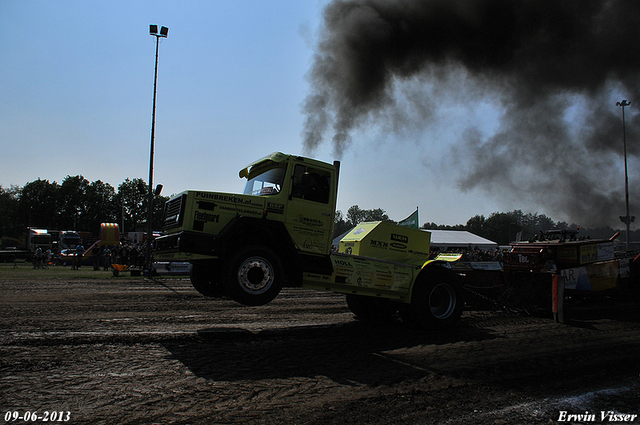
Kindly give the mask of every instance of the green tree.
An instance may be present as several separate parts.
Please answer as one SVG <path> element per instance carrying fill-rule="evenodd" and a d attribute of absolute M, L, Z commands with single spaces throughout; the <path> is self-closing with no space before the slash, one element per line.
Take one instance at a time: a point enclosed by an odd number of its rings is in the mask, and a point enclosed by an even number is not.
<path fill-rule="evenodd" d="M 532 213 L 529 213 L 522 215 L 521 227 L 523 232 L 522 239 L 523 240 L 531 239 L 533 236 L 541 231 L 547 231 L 552 229 L 557 228 L 557 224 L 551 219 L 544 214 Z"/>
<path fill-rule="evenodd" d="M 57 227 L 66 230 L 85 230 L 90 229 L 90 225 L 87 214 L 88 203 L 87 202 L 87 190 L 89 186 L 89 181 L 80 175 L 74 176 L 67 175 L 60 186 L 59 190 L 60 208 L 60 213 Z"/>
<path fill-rule="evenodd" d="M 18 225 L 19 198 L 20 188 L 17 186 L 12 185 L 9 189 L 5 189 L 0 186 L 0 237 L 18 237 L 14 230 Z"/>
<path fill-rule="evenodd" d="M 23 187 L 13 186 L 9 189 L 0 188 L 0 236 L 19 237 L 27 227 L 66 230 L 88 231 L 97 234 L 101 223 L 110 222 L 121 224 L 123 215 L 125 219 L 125 228 L 120 231 L 146 231 L 148 195 L 148 185 L 141 179 L 127 179 L 119 185 L 117 193 L 113 186 L 100 180 L 89 183 L 82 175 L 72 176 L 67 175 L 61 185 L 40 179 L 28 183 Z M 152 220 L 154 230 L 161 230 L 165 203 L 169 198 L 157 195 L 154 198 L 154 208 Z"/>
<path fill-rule="evenodd" d="M 515 211 L 506 213 L 494 212 L 484 221 L 484 234 L 479 235 L 502 245 L 506 245 L 515 238 L 515 236 L 522 228 L 522 212 L 518 210 Z"/>
<path fill-rule="evenodd" d="M 163 226 L 164 210 L 165 204 L 169 199 L 169 197 L 164 197 L 160 195 L 155 195 L 153 203 L 152 226 L 152 230 L 161 230 Z"/>
<path fill-rule="evenodd" d="M 352 228 L 360 222 L 375 221 L 381 221 L 395 223 L 394 221 L 390 219 L 384 210 L 380 208 L 367 210 L 362 209 L 357 205 L 355 205 L 350 207 L 347 211 L 346 218 L 340 210 L 336 211 L 334 222 L 334 237 L 338 236 Z"/>
<path fill-rule="evenodd" d="M 342 211 L 338 210 L 335 215 L 334 222 L 334 229 L 333 236 L 334 238 L 350 230 L 352 226 L 346 221 L 342 212 Z"/>
<path fill-rule="evenodd" d="M 521 210 L 514 210 L 510 212 L 495 212 L 486 218 L 481 215 L 477 215 L 468 220 L 465 229 L 470 232 L 493 241 L 501 245 L 505 245 L 516 240 L 517 233 L 522 232 L 522 241 L 530 238 L 540 231 L 545 231 L 555 228 L 555 223 L 550 218 L 543 214 L 533 213 L 524 214 Z"/>
<path fill-rule="evenodd" d="M 114 188 L 109 184 L 98 180 L 93 182 L 87 187 L 86 194 L 86 199 L 87 205 L 86 212 L 87 222 L 89 227 L 86 229 L 95 233 L 100 227 L 100 223 L 110 223 L 117 222 L 118 214 L 118 210 L 116 202 L 116 193 Z"/>
<path fill-rule="evenodd" d="M 454 225 L 438 225 L 437 223 L 433 222 L 428 222 L 423 224 L 421 228 L 425 230 L 448 230 L 461 231 L 466 230 L 466 229 L 465 225 L 460 224 Z"/>
<path fill-rule="evenodd" d="M 349 207 L 346 216 L 346 220 L 350 227 L 356 226 L 355 224 L 366 221 L 365 216 L 366 212 L 356 205 Z"/>
<path fill-rule="evenodd" d="M 123 183 L 118 186 L 118 193 L 116 197 L 116 202 L 121 211 L 124 216 L 124 229 L 120 229 L 121 232 L 138 231 L 146 231 L 147 210 L 146 207 L 148 195 L 148 185 L 142 179 L 138 178 L 131 180 L 127 178 Z"/>
<path fill-rule="evenodd" d="M 475 215 L 474 217 L 470 218 L 467 222 L 464 229 L 476 235 L 484 237 L 485 233 L 484 227 L 485 225 L 485 219 L 484 215 Z"/>
<path fill-rule="evenodd" d="M 20 190 L 19 197 L 19 214 L 18 225 L 22 228 L 28 227 L 41 228 L 50 228 L 55 227 L 58 216 L 59 209 L 58 196 L 59 185 L 55 182 L 51 183 L 47 180 L 38 180 L 28 183 Z"/>
<path fill-rule="evenodd" d="M 393 222 L 388 216 L 384 210 L 380 208 L 368 210 L 361 209 L 358 205 L 354 205 L 347 210 L 347 221 L 350 225 L 352 227 L 361 222 L 370 221 L 376 221 Z"/>

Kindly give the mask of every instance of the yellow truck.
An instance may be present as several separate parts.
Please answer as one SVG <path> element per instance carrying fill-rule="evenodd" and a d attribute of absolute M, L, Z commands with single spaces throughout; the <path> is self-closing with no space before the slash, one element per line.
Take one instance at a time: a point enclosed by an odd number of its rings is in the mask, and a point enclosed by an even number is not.
<path fill-rule="evenodd" d="M 403 320 L 427 328 L 443 328 L 453 326 L 461 315 L 463 306 L 462 291 L 458 278 L 446 261 L 429 260 L 430 232 L 379 222 L 360 223 L 340 241 L 339 246 L 332 246 L 334 220 L 338 187 L 339 161 L 331 164 L 305 157 L 276 152 L 250 164 L 239 172 L 239 177 L 247 180 L 242 194 L 202 191 L 185 191 L 169 199 L 165 206 L 163 229 L 165 234 L 155 240 L 155 261 L 188 261 L 192 265 L 190 278 L 195 289 L 203 295 L 213 297 L 229 297 L 244 305 L 256 306 L 266 304 L 275 298 L 283 287 L 301 287 L 345 293 L 348 307 L 359 317 L 365 319 L 378 319 L 399 313 Z"/>

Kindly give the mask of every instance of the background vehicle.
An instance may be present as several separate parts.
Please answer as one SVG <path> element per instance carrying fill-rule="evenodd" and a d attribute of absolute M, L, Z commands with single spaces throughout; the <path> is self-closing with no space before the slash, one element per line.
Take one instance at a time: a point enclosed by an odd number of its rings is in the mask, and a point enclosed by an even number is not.
<path fill-rule="evenodd" d="M 82 240 L 80 234 L 75 231 L 60 231 L 58 239 L 58 247 L 60 250 L 67 249 L 74 249 L 77 245 L 82 244 Z"/>

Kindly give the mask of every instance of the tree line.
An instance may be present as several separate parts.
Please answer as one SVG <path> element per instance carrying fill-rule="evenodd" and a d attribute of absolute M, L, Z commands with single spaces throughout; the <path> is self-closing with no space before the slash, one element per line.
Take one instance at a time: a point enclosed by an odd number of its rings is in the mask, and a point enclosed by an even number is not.
<path fill-rule="evenodd" d="M 451 225 L 439 225 L 433 222 L 424 222 L 420 228 L 427 230 L 450 230 L 467 231 L 502 245 L 506 245 L 518 239 L 524 241 L 531 239 L 537 234 L 553 229 L 562 230 L 578 230 L 578 224 L 561 221 L 557 222 L 543 214 L 533 213 L 523 213 L 520 209 L 509 212 L 495 212 L 486 217 L 482 215 L 476 215 L 470 218 L 465 224 Z M 337 210 L 335 218 L 334 237 L 341 235 L 349 230 L 358 223 L 364 221 L 381 221 L 397 223 L 390 219 L 384 210 L 379 208 L 368 210 L 361 209 L 358 205 L 354 205 L 348 209 L 346 214 Z M 592 238 L 609 238 L 619 231 L 608 226 L 593 228 L 583 228 L 579 230 L 578 236 L 588 236 Z M 630 240 L 640 240 L 640 230 L 630 231 Z M 624 231 L 620 230 L 621 234 L 620 240 L 624 240 Z"/>
<path fill-rule="evenodd" d="M 17 238 L 28 227 L 63 230 L 87 231 L 97 235 L 101 222 L 124 224 L 124 231 L 146 231 L 147 225 L 149 187 L 143 179 L 127 179 L 116 188 L 99 180 L 90 182 L 81 175 L 65 177 L 61 184 L 40 179 L 27 183 L 23 187 L 11 186 L 8 190 L 0 186 L 0 236 Z M 576 223 L 556 222 L 542 213 L 523 213 L 520 209 L 509 212 L 495 212 L 488 216 L 475 215 L 464 224 L 452 225 L 441 225 L 431 222 L 424 222 L 420 228 L 439 230 L 465 230 L 503 245 L 515 240 L 519 236 L 521 240 L 528 240 L 541 231 L 553 229 L 574 230 L 578 227 Z M 380 208 L 366 210 L 354 205 L 347 210 L 346 214 L 339 210 L 335 214 L 334 236 L 341 235 L 361 221 L 382 221 L 396 223 Z M 164 204 L 170 198 L 156 195 L 154 199 L 152 226 L 154 230 L 161 230 Z M 590 236 L 594 238 L 609 238 L 617 231 L 607 226 L 598 228 L 580 230 L 579 235 Z M 631 240 L 640 240 L 640 230 L 631 231 Z"/>
<path fill-rule="evenodd" d="M 0 186 L 0 237 L 18 238 L 27 227 L 62 230 L 86 231 L 97 235 L 101 223 L 117 223 L 124 226 L 124 231 L 146 231 L 147 225 L 149 187 L 144 180 L 137 178 L 132 180 L 127 179 L 116 188 L 99 180 L 90 182 L 81 175 L 65 177 L 61 184 L 40 179 L 27 183 L 23 187 L 13 186 L 7 189 Z M 152 221 L 153 229 L 161 229 L 164 204 L 168 198 L 156 194 L 154 199 Z"/>

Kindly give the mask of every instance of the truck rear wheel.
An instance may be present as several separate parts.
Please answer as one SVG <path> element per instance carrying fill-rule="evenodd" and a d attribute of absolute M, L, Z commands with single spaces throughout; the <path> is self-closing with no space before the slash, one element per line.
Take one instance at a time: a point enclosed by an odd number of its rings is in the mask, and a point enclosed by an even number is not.
<path fill-rule="evenodd" d="M 442 329 L 454 326 L 461 316 L 464 304 L 461 287 L 457 277 L 454 273 L 446 269 L 435 269 L 426 276 L 418 278 L 413 290 L 411 303 L 403 317 L 423 328 L 430 329 Z"/>
<path fill-rule="evenodd" d="M 251 246 L 234 253 L 229 264 L 227 276 L 224 282 L 227 294 L 236 301 L 242 304 L 250 306 L 257 306 L 266 304 L 271 301 L 279 294 L 284 282 L 284 270 L 281 262 L 276 254 L 268 248 L 259 246 Z"/>
<path fill-rule="evenodd" d="M 190 272 L 190 278 L 192 286 L 201 294 L 205 296 L 219 298 L 225 295 L 224 287 L 221 282 L 220 270 L 218 261 L 210 261 L 212 262 L 198 263 L 193 263 Z"/>

